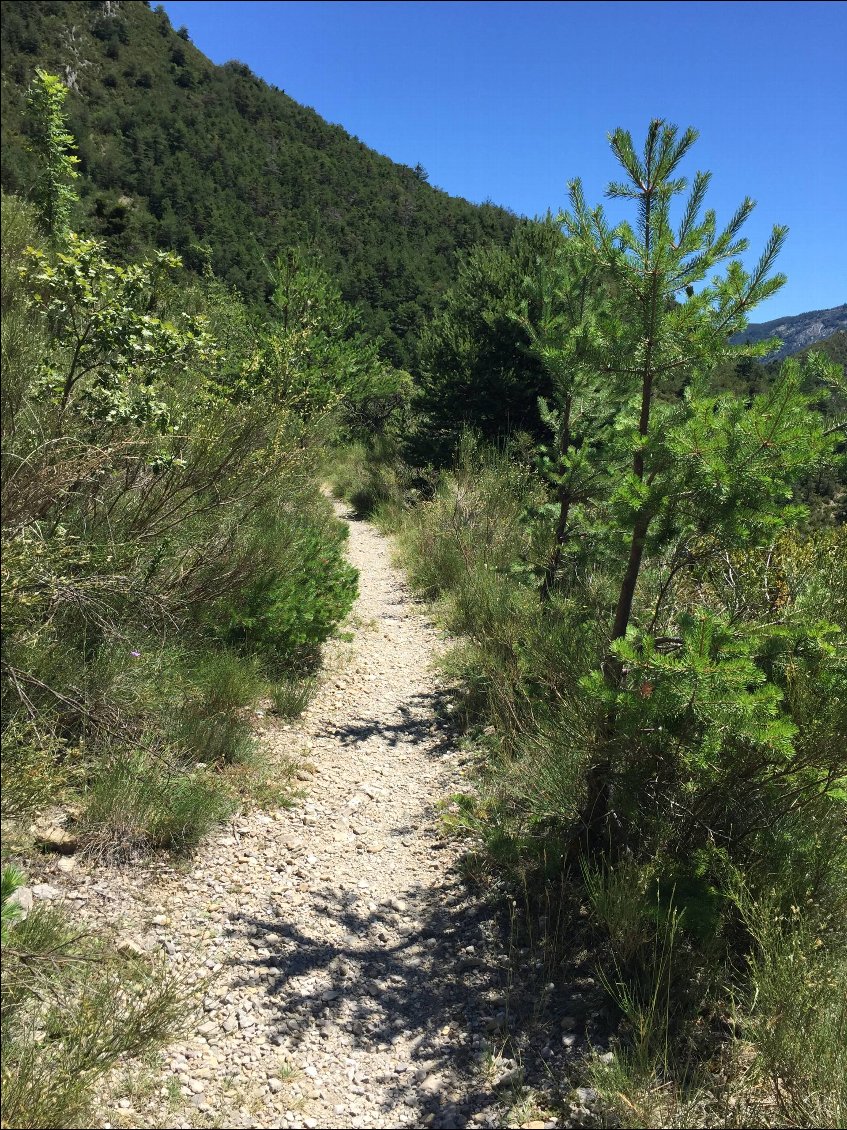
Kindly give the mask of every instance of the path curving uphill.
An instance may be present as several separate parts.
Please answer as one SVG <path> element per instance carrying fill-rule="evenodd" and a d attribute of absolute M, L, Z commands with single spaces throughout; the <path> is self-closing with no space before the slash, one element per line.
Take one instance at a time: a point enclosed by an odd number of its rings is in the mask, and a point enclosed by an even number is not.
<path fill-rule="evenodd" d="M 148 949 L 163 947 L 189 980 L 208 977 L 202 1014 L 191 1037 L 164 1053 L 168 1078 L 159 1079 L 146 1104 L 113 1090 L 101 1109 L 105 1125 L 399 1128 L 501 1125 L 504 1089 L 520 1078 L 514 1062 L 495 1058 L 508 1003 L 508 960 L 487 909 L 469 895 L 456 870 L 457 849 L 438 833 L 438 802 L 461 786 L 464 756 L 457 748 L 443 714 L 444 693 L 431 664 L 441 648 L 438 634 L 390 561 L 390 547 L 383 535 L 339 508 L 349 524 L 349 557 L 360 572 L 360 594 L 347 638 L 328 646 L 326 675 L 302 722 L 288 727 L 264 719 L 266 741 L 303 762 L 304 794 L 292 809 L 246 815 L 204 844 L 188 873 L 169 867 L 130 884 L 110 875 L 75 886 L 82 913 L 102 919 L 107 910 L 115 926 Z"/>

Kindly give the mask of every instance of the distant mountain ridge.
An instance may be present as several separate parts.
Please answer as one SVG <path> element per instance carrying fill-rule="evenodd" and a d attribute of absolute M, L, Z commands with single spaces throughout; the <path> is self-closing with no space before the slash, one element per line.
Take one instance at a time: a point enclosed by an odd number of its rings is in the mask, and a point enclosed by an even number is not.
<path fill-rule="evenodd" d="M 746 330 L 730 339 L 735 343 L 756 342 L 776 337 L 782 341 L 782 347 L 766 360 L 781 360 L 828 338 L 840 331 L 847 331 L 847 303 L 828 309 L 812 311 L 759 323 L 751 323 Z"/>

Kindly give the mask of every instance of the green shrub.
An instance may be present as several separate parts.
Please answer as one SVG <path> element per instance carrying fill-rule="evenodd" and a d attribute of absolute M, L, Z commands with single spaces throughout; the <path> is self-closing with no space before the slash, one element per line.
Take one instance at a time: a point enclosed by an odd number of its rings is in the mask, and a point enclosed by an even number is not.
<path fill-rule="evenodd" d="M 616 965 L 606 980 L 611 994 L 619 1001 L 626 1018 L 622 1039 L 610 1063 L 595 1057 L 588 1065 L 588 1079 L 601 1095 L 606 1120 L 623 1127 L 688 1127 L 842 1127 L 847 1113 L 847 1075 L 844 1050 L 847 1045 L 847 969 L 842 920 L 832 921 L 810 898 L 784 908 L 784 892 L 776 889 L 754 899 L 742 885 L 738 906 L 752 942 L 747 968 L 748 982 L 741 992 L 728 981 L 711 988 L 711 1008 L 728 1020 L 716 1031 L 708 1028 L 709 1012 L 703 1009 L 692 1031 L 697 1038 L 681 1041 L 673 1037 L 671 1021 L 679 1006 L 675 991 L 680 985 L 690 998 L 692 972 L 676 920 L 672 938 L 667 937 L 671 919 L 666 916 L 664 934 L 645 912 L 643 883 L 623 870 L 615 880 L 593 878 L 590 885 L 599 915 L 614 934 L 613 945 L 631 963 L 634 954 L 653 952 L 652 964 L 644 967 L 639 991 L 633 991 L 631 976 Z"/>
<path fill-rule="evenodd" d="M 162 848 L 182 852 L 194 847 L 212 827 L 233 812 L 234 804 L 225 782 L 209 770 L 167 764 L 164 759 L 141 753 L 119 753 L 98 771 L 91 785 L 80 825 L 80 834 L 85 850 L 99 857 L 129 859 L 146 850 Z"/>
<path fill-rule="evenodd" d="M 196 656 L 187 674 L 188 682 L 184 703 L 178 712 L 176 724 L 172 731 L 173 740 L 191 759 L 206 764 L 230 764 L 245 760 L 254 745 L 252 726 L 244 711 L 260 697 L 264 684 L 256 661 L 236 654 L 227 649 Z"/>
<path fill-rule="evenodd" d="M 68 751 L 64 742 L 47 731 L 47 718 L 41 719 L 41 726 L 16 718 L 4 729 L 0 798 L 0 807 L 3 817 L 19 818 L 35 812 L 51 801 L 55 803 L 69 777 L 74 775 L 76 758 Z"/>
<path fill-rule="evenodd" d="M 244 658 L 231 652 L 220 650 L 194 659 L 191 672 L 192 693 L 210 713 L 236 711 L 252 705 L 261 692 L 262 678 L 255 660 Z"/>
<path fill-rule="evenodd" d="M 352 607 L 357 591 L 357 572 L 345 559 L 343 541 L 346 529 L 325 513 L 317 512 L 281 516 L 278 521 L 262 530 L 256 548 L 256 555 L 261 564 L 240 593 L 237 606 L 229 603 L 224 611 L 229 625 L 227 637 L 229 643 L 259 657 L 269 673 L 297 670 L 318 664 L 321 646 Z"/>

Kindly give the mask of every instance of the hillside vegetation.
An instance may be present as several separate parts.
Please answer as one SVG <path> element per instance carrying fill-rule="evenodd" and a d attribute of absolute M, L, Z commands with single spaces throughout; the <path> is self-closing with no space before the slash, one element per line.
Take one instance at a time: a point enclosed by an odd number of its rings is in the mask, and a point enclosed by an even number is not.
<path fill-rule="evenodd" d="M 448 272 L 458 230 L 430 215 L 432 243 L 395 223 L 397 206 L 359 200 L 348 216 L 375 225 L 359 260 L 345 255 L 355 227 L 282 230 L 244 181 L 242 219 L 261 218 L 244 244 L 223 205 L 212 236 L 189 225 L 218 214 L 191 176 L 216 176 L 211 149 L 181 163 L 182 140 L 156 148 L 191 107 L 194 133 L 213 146 L 251 114 L 273 132 L 282 97 L 236 67 L 213 68 L 144 4 L 10 5 L 15 70 L 49 43 L 78 92 L 41 69 L 8 119 L 11 145 L 2 245 L 3 630 L 2 643 L 4 852 L 16 857 L 3 871 L 3 1125 L 86 1126 L 95 1082 L 114 1062 L 172 1038 L 191 1007 L 164 969 L 80 940 L 60 915 L 26 910 L 19 864 L 35 851 L 75 851 L 116 865 L 190 854 L 212 827 L 242 805 L 286 804 L 290 766 L 268 763 L 250 721 L 256 707 L 290 718 L 305 708 L 323 647 L 351 607 L 358 583 L 320 483 L 328 475 L 358 509 L 394 531 L 411 581 L 459 641 L 446 663 L 460 694 L 459 717 L 477 757 L 478 788 L 449 798 L 445 819 L 467 844 L 467 871 L 544 929 L 517 938 L 552 975 L 576 944 L 606 994 L 611 1050 L 574 1066 L 601 1096 L 604 1120 L 615 1126 L 842 1126 L 847 1116 L 847 954 L 843 924 L 847 908 L 847 546 L 844 519 L 847 385 L 837 336 L 824 350 L 765 365 L 770 345 L 743 343 L 750 313 L 782 287 L 777 261 L 787 230 L 775 226 L 751 272 L 741 266 L 749 199 L 721 227 L 707 207 L 708 175 L 685 175 L 698 134 L 655 119 L 640 149 L 624 129 L 609 135 L 617 169 L 609 193 L 630 203 L 631 221 L 613 226 L 574 181 L 564 213 L 532 225 L 446 199 L 411 174 L 408 199 L 459 210 L 484 238 Z M 416 358 L 413 375 L 392 366 L 373 333 L 403 305 L 350 307 L 351 266 L 376 249 L 431 248 L 405 276 L 420 333 L 392 322 L 396 353 Z M 316 131 L 309 151 L 326 159 L 327 178 L 297 189 L 297 210 L 344 189 L 319 119 L 290 104 L 290 116 Z M 337 149 L 405 184 L 406 175 L 337 131 Z M 108 153 L 122 186 L 97 184 Z M 158 188 L 143 178 L 170 169 Z"/>
<path fill-rule="evenodd" d="M 97 860 L 127 863 L 156 852 L 189 853 L 210 829 L 244 805 L 286 804 L 291 766 L 267 763 L 250 721 L 259 703 L 285 717 L 304 709 L 322 645 L 352 606 L 358 578 L 342 552 L 344 531 L 317 487 L 324 445 L 349 415 L 396 393 L 404 378 L 379 357 L 321 265 L 293 249 L 268 266 L 275 283 L 262 321 L 254 320 L 241 298 L 212 277 L 191 278 L 170 251 L 127 264 L 114 263 L 101 241 L 74 233 L 76 167 L 62 111 L 67 90 L 56 77 L 40 71 L 29 94 L 32 151 L 41 168 L 27 201 L 4 195 L 2 235 L 2 599 L 3 810 L 4 850 L 78 851 Z M 173 1035 L 190 1012 L 182 987 L 145 962 L 116 963 L 108 947 L 85 944 L 60 914 L 15 902 L 24 875 L 12 864 L 3 872 L 3 1125 L 52 1127 L 88 1125 L 91 1088 L 118 1057 L 145 1051 Z"/>
<path fill-rule="evenodd" d="M 208 261 L 217 278 L 235 287 L 247 302 L 264 301 L 270 289 L 265 263 L 293 244 L 318 249 L 346 300 L 358 304 L 367 333 L 383 338 L 385 355 L 407 367 L 414 358 L 414 342 L 423 320 L 452 277 L 457 253 L 481 241 L 504 242 L 518 223 L 514 215 L 491 205 L 474 206 L 428 185 L 424 171 L 396 164 L 260 79 L 237 60 L 217 67 L 171 26 L 165 13 L 137 0 L 114 0 L 107 4 L 85 0 L 11 0 L 3 5 L 2 68 L 3 189 L 17 193 L 33 184 L 34 166 L 25 144 L 30 127 L 24 112 L 24 94 L 37 65 L 61 76 L 70 88 L 67 120 L 79 146 L 80 168 L 78 226 L 109 240 L 111 252 L 125 261 L 155 248 L 179 252 L 187 266 L 201 272 Z"/>

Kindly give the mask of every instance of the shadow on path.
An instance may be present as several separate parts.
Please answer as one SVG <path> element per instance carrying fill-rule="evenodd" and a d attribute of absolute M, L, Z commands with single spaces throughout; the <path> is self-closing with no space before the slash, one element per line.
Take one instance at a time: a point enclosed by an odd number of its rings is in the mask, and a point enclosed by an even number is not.
<path fill-rule="evenodd" d="M 403 1102 L 418 1115 L 407 1124 L 464 1128 L 472 1117 L 494 1110 L 498 1096 L 493 1075 L 488 1082 L 479 1067 L 485 1055 L 483 1041 L 490 1041 L 495 1052 L 508 1049 L 509 977 L 502 923 L 488 918 L 484 905 L 477 914 L 461 881 L 448 879 L 436 888 L 407 890 L 401 899 L 369 909 L 367 892 L 312 888 L 309 899 L 318 917 L 297 921 L 284 896 L 266 917 L 244 916 L 231 922 L 231 930 L 269 952 L 246 964 L 244 982 L 266 981 L 265 1007 L 271 1011 L 271 1037 L 294 1047 L 315 1041 L 313 1036 L 341 1030 L 352 1051 L 383 1051 L 390 1059 L 389 1079 L 370 1079 L 364 1087 L 380 1099 L 380 1109 L 387 1113 Z"/>
<path fill-rule="evenodd" d="M 388 717 L 366 717 L 361 715 L 338 724 L 329 720 L 323 727 L 324 734 L 335 739 L 346 747 L 376 741 L 390 748 L 401 746 L 414 747 L 418 753 L 423 746 L 427 757 L 438 758 L 456 752 L 455 735 L 446 720 L 454 697 L 448 690 L 417 693 L 391 710 Z"/>

